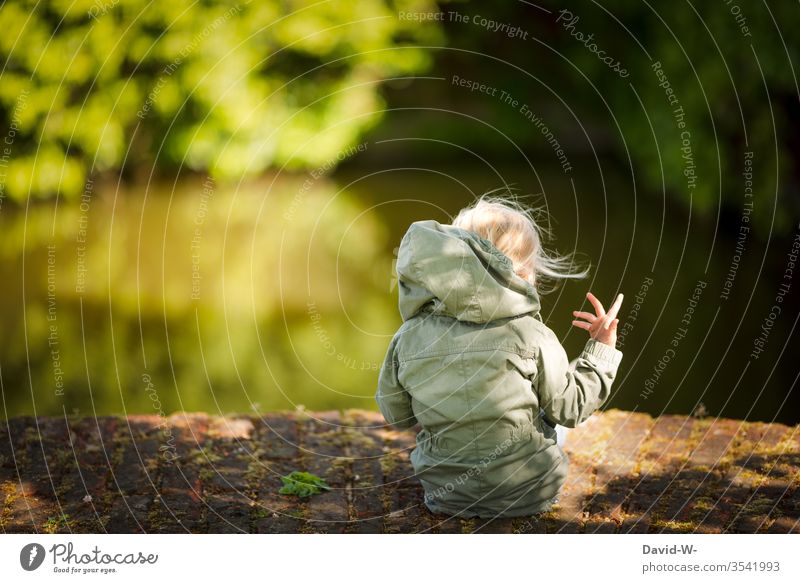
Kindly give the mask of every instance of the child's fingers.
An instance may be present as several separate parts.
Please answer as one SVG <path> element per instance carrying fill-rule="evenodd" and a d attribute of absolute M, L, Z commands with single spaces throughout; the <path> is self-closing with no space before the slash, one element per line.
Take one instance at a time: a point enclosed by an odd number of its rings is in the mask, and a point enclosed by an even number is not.
<path fill-rule="evenodd" d="M 591 292 L 587 292 L 587 297 L 594 307 L 597 315 L 601 317 L 605 315 L 605 311 L 602 305 L 599 301 Z"/>
<path fill-rule="evenodd" d="M 591 325 L 588 323 L 583 321 L 575 320 L 576 321 L 572 321 L 572 324 L 577 327 L 587 330 L 591 330 Z"/>
<path fill-rule="evenodd" d="M 595 315 L 588 312 L 578 311 L 573 311 L 573 315 L 579 318 L 583 318 L 589 320 L 587 321 L 592 322 L 596 319 Z"/>
<path fill-rule="evenodd" d="M 601 326 L 606 330 L 612 330 L 616 329 L 617 324 L 619 320 L 613 317 L 608 317 L 611 315 L 607 314 L 605 320 Z"/>
<path fill-rule="evenodd" d="M 611 308 L 608 310 L 607 316 L 612 319 L 615 318 L 621 306 L 623 299 L 623 294 L 619 293 L 617 297 Z"/>
<path fill-rule="evenodd" d="M 617 329 L 618 319 L 607 319 L 603 324 L 602 326 L 604 330 L 611 332 L 616 330 Z"/>

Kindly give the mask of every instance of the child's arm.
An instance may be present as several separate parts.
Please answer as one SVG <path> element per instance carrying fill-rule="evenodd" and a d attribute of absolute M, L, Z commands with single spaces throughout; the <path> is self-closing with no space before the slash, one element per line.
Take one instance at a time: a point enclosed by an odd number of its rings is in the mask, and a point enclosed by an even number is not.
<path fill-rule="evenodd" d="M 541 409 L 552 423 L 570 427 L 574 427 L 583 422 L 607 400 L 622 356 L 621 351 L 590 338 L 580 356 L 570 364 L 566 352 L 554 334 L 539 346 L 537 385 Z"/>
<path fill-rule="evenodd" d="M 417 422 L 412 409 L 411 398 L 407 391 L 402 387 L 397 376 L 399 365 L 395 352 L 398 336 L 396 335 L 390 344 L 383 364 L 380 370 L 376 399 L 380 410 L 387 422 L 394 427 L 401 429 L 407 429 L 413 427 Z"/>
<path fill-rule="evenodd" d="M 590 293 L 586 295 L 595 307 L 596 315 L 585 312 L 573 312 L 576 316 L 588 320 L 572 322 L 577 326 L 588 330 L 591 336 L 580 356 L 570 363 L 564 350 L 554 333 L 550 331 L 540 348 L 537 364 L 538 372 L 537 384 L 541 408 L 550 422 L 573 428 L 587 419 L 607 399 L 622 356 L 622 352 L 615 348 L 617 320 L 616 316 L 622 301 L 622 294 L 619 295 L 607 314 L 598 300 Z"/>

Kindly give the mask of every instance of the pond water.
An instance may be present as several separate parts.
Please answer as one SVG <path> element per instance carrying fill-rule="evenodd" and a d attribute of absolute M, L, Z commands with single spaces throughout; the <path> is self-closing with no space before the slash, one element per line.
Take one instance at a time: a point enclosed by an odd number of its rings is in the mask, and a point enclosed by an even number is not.
<path fill-rule="evenodd" d="M 4 293 L 0 363 L 4 415 L 124 414 L 203 410 L 212 413 L 247 412 L 303 407 L 315 410 L 355 407 L 373 409 L 377 372 L 390 339 L 400 323 L 393 261 L 400 238 L 411 221 L 429 218 L 445 221 L 475 196 L 506 183 L 548 208 L 559 251 L 577 250 L 593 267 L 589 280 L 568 283 L 542 298 L 544 320 L 558 333 L 571 357 L 578 355 L 587 333 L 570 327 L 571 311 L 581 307 L 587 289 L 608 303 L 620 290 L 627 296 L 621 314 L 624 359 L 608 407 L 687 414 L 700 409 L 712 415 L 797 423 L 796 340 L 790 334 L 797 316 L 787 300 L 782 316 L 774 318 L 763 352 L 752 358 L 753 345 L 770 313 L 786 263 L 787 243 L 748 241 L 727 299 L 721 297 L 736 246 L 736 232 L 715 233 L 715 216 L 690 217 L 682 207 L 656 198 L 634 197 L 622 180 L 572 182 L 562 175 L 540 176 L 528 169 L 511 169 L 494 176 L 467 168 L 447 170 L 342 171 L 331 177 L 271 176 L 241 185 L 222 186 L 198 177 L 154 184 L 95 182 L 79 201 L 33 202 L 26 208 L 14 208 L 7 201 L 0 214 L 0 271 Z"/>

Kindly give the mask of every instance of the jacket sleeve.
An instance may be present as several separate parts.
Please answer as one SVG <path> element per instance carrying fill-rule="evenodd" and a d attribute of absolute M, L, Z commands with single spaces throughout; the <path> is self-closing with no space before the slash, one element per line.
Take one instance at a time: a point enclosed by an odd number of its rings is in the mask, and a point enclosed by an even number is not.
<path fill-rule="evenodd" d="M 538 372 L 536 385 L 538 389 L 540 408 L 551 423 L 569 427 L 575 427 L 584 421 L 607 400 L 623 353 L 615 348 L 590 338 L 579 356 L 570 363 L 563 347 L 554 333 L 550 332 L 540 347 L 537 363 Z"/>
<path fill-rule="evenodd" d="M 379 408 L 387 423 L 399 429 L 405 429 L 410 428 L 417 424 L 412 408 L 410 396 L 400 383 L 398 377 L 399 364 L 396 354 L 396 349 L 398 336 L 396 335 L 390 344 L 383 364 L 380 370 L 376 398 Z"/>

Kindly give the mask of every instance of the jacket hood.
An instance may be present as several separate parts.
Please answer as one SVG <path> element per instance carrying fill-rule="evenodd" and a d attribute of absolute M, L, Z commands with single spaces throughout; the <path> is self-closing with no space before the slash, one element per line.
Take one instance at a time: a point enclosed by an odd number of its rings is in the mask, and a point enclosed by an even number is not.
<path fill-rule="evenodd" d="M 413 222 L 402 239 L 398 252 L 397 271 L 399 286 L 399 308 L 403 321 L 408 320 L 429 304 L 434 312 L 450 316 L 459 320 L 480 323 L 531 313 L 539 319 L 540 301 L 535 287 L 514 273 L 512 261 L 488 241 L 475 233 L 431 220 Z"/>

